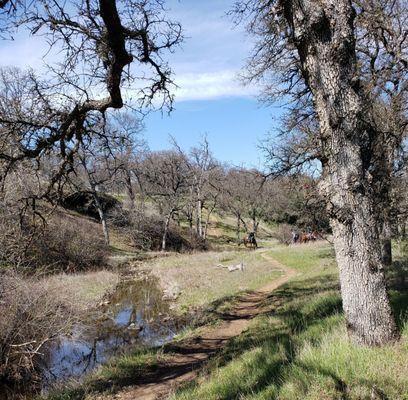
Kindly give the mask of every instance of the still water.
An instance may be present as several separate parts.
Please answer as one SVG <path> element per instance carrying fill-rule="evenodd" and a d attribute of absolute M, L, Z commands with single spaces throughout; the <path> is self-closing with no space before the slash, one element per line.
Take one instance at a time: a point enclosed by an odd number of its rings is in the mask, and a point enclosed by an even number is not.
<path fill-rule="evenodd" d="M 123 282 L 101 307 L 85 316 L 82 322 L 74 326 L 70 336 L 60 338 L 49 346 L 42 369 L 44 377 L 44 388 L 72 379 L 79 380 L 96 367 L 106 362 L 114 356 L 145 347 L 152 347 L 164 344 L 173 338 L 179 328 L 172 317 L 168 303 L 162 300 L 163 294 L 156 279 L 151 277 L 145 277 L 140 279 Z"/>

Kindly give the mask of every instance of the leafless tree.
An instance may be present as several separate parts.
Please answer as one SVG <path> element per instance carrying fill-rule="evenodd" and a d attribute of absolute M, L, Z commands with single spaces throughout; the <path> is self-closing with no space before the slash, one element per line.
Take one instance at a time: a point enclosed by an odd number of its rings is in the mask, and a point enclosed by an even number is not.
<path fill-rule="evenodd" d="M 148 196 L 154 200 L 158 206 L 163 217 L 162 251 L 166 249 L 166 242 L 169 228 L 172 217 L 183 209 L 188 191 L 191 186 L 191 173 L 187 161 L 184 156 L 174 149 L 169 151 L 151 153 L 146 159 L 143 164 L 143 179 L 144 179 Z"/>
<path fill-rule="evenodd" d="M 321 191 L 325 196 L 333 232 L 337 261 L 339 266 L 343 303 L 349 334 L 355 343 L 370 345 L 380 345 L 396 339 L 397 332 L 386 289 L 381 234 L 384 218 L 383 206 L 389 199 L 390 162 L 383 154 L 384 146 L 391 134 L 377 125 L 375 106 L 378 98 L 365 74 L 366 60 L 360 56 L 359 49 L 362 40 L 370 39 L 370 32 L 361 24 L 357 26 L 358 18 L 370 9 L 349 0 L 333 1 L 280 1 L 276 0 L 254 1 L 237 2 L 236 16 L 250 15 L 248 29 L 259 37 L 251 65 L 252 79 L 265 79 L 267 95 L 279 92 L 292 97 L 297 105 L 303 104 L 303 111 L 297 106 L 299 121 L 309 118 L 318 120 L 312 130 L 303 155 L 304 159 L 319 159 L 322 165 Z M 376 49 L 369 44 L 368 48 L 378 52 L 374 67 L 381 54 L 383 66 L 399 74 L 399 86 L 406 86 L 406 63 L 407 41 L 406 17 L 407 5 L 405 1 L 378 1 L 369 20 L 373 27 L 380 25 L 377 39 L 379 44 Z M 393 35 L 381 18 L 386 13 L 399 39 L 388 40 Z M 386 84 L 382 87 L 391 88 L 389 78 L 394 75 L 390 72 L 384 76 Z M 398 12 L 388 13 L 396 5 Z M 372 19 L 376 12 L 380 18 Z M 396 18 L 397 13 L 404 16 Z"/>
<path fill-rule="evenodd" d="M 214 212 L 220 210 L 222 194 L 224 190 L 225 176 L 225 169 L 220 164 L 216 164 L 209 173 L 207 186 L 205 194 L 205 200 L 204 205 L 206 212 L 206 217 L 204 223 L 203 234 L 202 239 L 207 240 L 208 233 L 208 229 L 210 224 L 210 219 Z"/>
<path fill-rule="evenodd" d="M 5 34 L 21 27 L 27 28 L 32 35 L 42 35 L 50 46 L 49 54 L 56 59 L 47 64 L 43 79 L 38 78 L 33 72 L 24 73 L 24 96 L 18 97 L 18 104 L 8 104 L 10 96 L 8 89 L 13 86 L 12 75 L 17 75 L 16 71 L 6 71 L 8 88 L 4 84 L 1 93 L 3 103 L 10 106 L 1 108 L 0 117 L 1 138 L 0 153 L 3 181 L 8 172 L 17 164 L 30 159 L 34 168 L 45 157 L 52 154 L 58 162 L 49 182 L 50 189 L 67 173 L 71 171 L 74 157 L 83 141 L 89 133 L 95 119 L 101 119 L 109 109 L 118 109 L 124 106 L 124 87 L 132 99 L 128 104 L 136 110 L 142 112 L 152 106 L 154 98 L 162 106 L 172 108 L 171 82 L 171 71 L 164 59 L 164 53 L 173 49 L 181 40 L 181 26 L 166 19 L 163 0 L 130 0 L 122 1 L 110 0 L 70 1 L 42 0 L 37 1 L 3 1 L 0 5 L 3 10 L 0 14 L 0 30 Z M 12 152 L 6 146 L 12 135 L 14 143 Z"/>
<path fill-rule="evenodd" d="M 232 168 L 227 171 L 225 178 L 225 182 L 222 195 L 222 207 L 224 210 L 232 213 L 236 219 L 236 233 L 237 241 L 240 242 L 241 225 L 243 225 L 246 232 L 250 231 L 244 218 L 247 207 L 247 191 L 245 185 L 245 181 L 243 178 L 243 169 L 239 168 Z"/>
<path fill-rule="evenodd" d="M 77 177 L 80 173 L 84 179 L 83 186 L 92 193 L 93 200 L 100 219 L 105 240 L 106 245 L 110 244 L 109 230 L 105 208 L 102 201 L 100 193 L 101 187 L 111 180 L 112 180 L 117 170 L 117 167 L 111 169 L 112 166 L 108 159 L 100 155 L 93 154 L 89 148 L 83 148 L 78 154 L 79 161 L 81 166 L 77 168 Z"/>
<path fill-rule="evenodd" d="M 138 121 L 128 115 L 122 113 L 117 115 L 113 114 L 108 114 L 106 119 L 99 120 L 91 127 L 92 131 L 81 143 L 75 158 L 74 171 L 69 180 L 76 190 L 82 190 L 89 191 L 92 195 L 93 201 L 101 222 L 106 244 L 109 245 L 109 233 L 107 217 L 103 197 L 107 192 L 112 191 L 114 186 L 124 184 L 127 190 L 133 192 L 131 178 L 131 164 L 132 158 L 137 156 L 137 148 L 139 144 L 144 146 L 139 137 L 140 129 Z"/>
<path fill-rule="evenodd" d="M 211 171 L 217 166 L 210 150 L 208 141 L 206 137 L 204 137 L 197 147 L 191 148 L 190 155 L 191 165 L 193 172 L 193 188 L 195 196 L 196 206 L 196 230 L 197 234 L 200 238 L 204 238 L 203 219 L 202 211 L 205 205 L 206 198 L 210 188 L 210 177 Z"/>
<path fill-rule="evenodd" d="M 142 132 L 144 128 L 141 120 L 129 113 L 120 112 L 113 115 L 110 121 L 111 128 L 116 132 L 116 136 L 122 139 L 120 141 L 116 140 L 116 145 L 111 152 L 117 168 L 113 184 L 117 185 L 119 191 L 125 190 L 129 201 L 129 207 L 131 211 L 136 208 L 136 197 L 139 191 L 139 197 L 142 201 L 142 187 L 140 186 L 139 171 L 139 165 L 147 154 L 148 150 L 147 144 L 143 137 Z"/>
<path fill-rule="evenodd" d="M 266 211 L 269 206 L 270 198 L 267 198 L 264 183 L 264 176 L 258 171 L 254 169 L 236 168 L 231 168 L 226 172 L 223 188 L 222 203 L 224 209 L 230 211 L 236 218 L 236 230 L 237 240 L 240 240 L 241 225 L 247 233 L 252 232 L 257 233 L 259 224 L 262 218 L 266 217 Z"/>

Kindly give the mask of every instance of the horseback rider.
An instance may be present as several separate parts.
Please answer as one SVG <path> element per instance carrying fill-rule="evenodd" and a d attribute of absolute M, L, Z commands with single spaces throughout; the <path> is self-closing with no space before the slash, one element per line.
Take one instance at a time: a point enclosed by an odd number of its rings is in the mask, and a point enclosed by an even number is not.
<path fill-rule="evenodd" d="M 248 237 L 248 242 L 254 246 L 256 249 L 257 247 L 257 242 L 255 236 L 255 232 L 249 232 Z"/>

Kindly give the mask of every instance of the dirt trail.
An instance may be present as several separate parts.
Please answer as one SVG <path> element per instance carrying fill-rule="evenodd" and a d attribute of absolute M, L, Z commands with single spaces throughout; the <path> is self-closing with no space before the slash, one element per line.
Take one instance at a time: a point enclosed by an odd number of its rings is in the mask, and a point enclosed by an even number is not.
<path fill-rule="evenodd" d="M 271 292 L 285 283 L 296 274 L 295 270 L 282 265 L 267 254 L 266 250 L 259 250 L 262 256 L 284 272 L 283 276 L 273 281 L 254 292 L 242 295 L 235 303 L 231 310 L 227 313 L 220 315 L 221 323 L 214 327 L 205 327 L 198 336 L 170 345 L 169 351 L 171 355 L 162 362 L 154 372 L 144 377 L 142 382 L 126 388 L 116 394 L 99 396 L 95 399 L 102 400 L 157 400 L 166 398 L 180 385 L 194 379 L 198 374 L 200 368 L 216 353 L 224 347 L 229 340 L 241 334 L 248 327 L 250 320 L 264 311 L 263 303 Z"/>

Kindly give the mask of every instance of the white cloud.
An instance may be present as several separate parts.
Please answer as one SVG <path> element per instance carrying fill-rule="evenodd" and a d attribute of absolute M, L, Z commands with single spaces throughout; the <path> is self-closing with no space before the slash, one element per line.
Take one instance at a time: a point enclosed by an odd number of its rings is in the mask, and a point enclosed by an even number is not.
<path fill-rule="evenodd" d="M 14 40 L 0 40 L 0 66 L 15 66 L 23 69 L 32 68 L 37 71 L 43 69 L 43 56 L 47 53 L 48 47 L 43 37 L 30 35 L 25 30 L 16 34 Z"/>
<path fill-rule="evenodd" d="M 257 92 L 253 86 L 244 86 L 237 77 L 237 71 L 231 70 L 224 70 L 214 72 L 188 73 L 181 75 L 176 75 L 175 83 L 179 86 L 175 91 L 176 102 L 195 100 L 206 100 L 227 97 L 250 97 L 256 95 Z"/>
<path fill-rule="evenodd" d="M 248 97 L 257 95 L 259 91 L 253 86 L 244 86 L 238 77 L 253 45 L 253 39 L 247 36 L 243 25 L 234 26 L 230 18 L 225 15 L 228 10 L 232 8 L 234 0 L 208 0 L 204 2 L 199 2 L 195 0 L 170 0 L 169 4 L 173 11 L 172 16 L 180 21 L 183 27 L 186 39 L 180 50 L 175 52 L 170 59 L 170 65 L 175 73 L 174 79 L 179 88 L 175 91 L 176 102 L 194 100 L 209 100 L 226 97 Z"/>
<path fill-rule="evenodd" d="M 173 53 L 164 56 L 175 73 L 174 80 L 179 87 L 174 91 L 177 102 L 193 100 L 208 100 L 226 97 L 247 97 L 257 95 L 257 90 L 252 86 L 244 86 L 237 77 L 252 45 L 251 40 L 246 35 L 242 26 L 234 27 L 230 19 L 224 15 L 232 6 L 234 0 L 209 0 L 202 2 L 195 0 L 168 0 L 168 4 L 171 10 L 169 17 L 180 21 L 183 27 L 186 39 L 182 46 Z M 43 57 L 47 52 L 47 46 L 43 37 L 29 36 L 26 31 L 20 31 L 13 42 L 0 42 L 0 65 L 14 65 L 22 67 L 32 67 L 40 73 L 44 70 Z M 124 89 L 125 93 L 135 94 L 145 82 L 136 82 L 131 90 Z M 54 62 L 61 57 L 56 49 L 47 58 L 47 62 Z M 137 66 L 138 71 L 144 69 Z"/>

